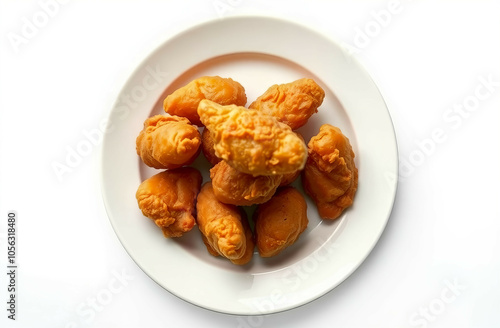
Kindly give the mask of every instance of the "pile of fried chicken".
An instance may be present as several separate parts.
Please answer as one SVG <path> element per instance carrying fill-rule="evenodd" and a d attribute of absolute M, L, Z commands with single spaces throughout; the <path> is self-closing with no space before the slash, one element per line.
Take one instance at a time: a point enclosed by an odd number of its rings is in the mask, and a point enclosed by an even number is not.
<path fill-rule="evenodd" d="M 140 184 L 136 196 L 140 210 L 159 227 L 167 238 L 180 237 L 197 225 L 209 253 L 214 256 L 221 256 L 238 265 L 244 265 L 252 259 L 255 247 L 261 257 L 273 257 L 295 243 L 308 224 L 306 199 L 303 194 L 290 184 L 300 176 L 305 193 L 311 197 L 322 219 L 333 220 L 339 217 L 346 208 L 352 205 L 358 182 L 358 171 L 354 162 L 354 154 L 348 138 L 337 127 L 327 124 L 321 126 L 318 133 L 307 142 L 296 130 L 305 125 L 311 116 L 317 112 L 325 97 L 325 92 L 313 79 L 305 78 L 285 84 L 272 86 L 246 108 L 247 98 L 243 86 L 230 78 L 215 76 L 205 76 L 194 80 L 167 96 L 164 101 L 165 115 L 157 115 L 147 118 L 136 140 L 137 154 L 147 166 L 162 170 Z M 199 170 L 190 166 L 201 152 L 211 165 L 210 180 L 202 185 L 202 176 Z M 243 207 L 256 205 L 250 222 Z"/>

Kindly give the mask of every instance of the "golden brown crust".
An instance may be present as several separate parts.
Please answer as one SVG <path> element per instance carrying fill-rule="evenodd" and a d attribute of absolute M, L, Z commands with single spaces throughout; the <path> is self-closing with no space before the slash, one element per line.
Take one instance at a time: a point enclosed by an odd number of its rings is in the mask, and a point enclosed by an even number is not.
<path fill-rule="evenodd" d="M 302 171 L 303 170 L 295 170 L 297 171 L 285 174 L 282 175 L 281 184 L 280 182 L 280 187 L 286 186 L 294 182 L 300 175 Z M 304 139 L 302 135 L 298 132 L 295 132 L 299 138 L 303 141 L 304 141 Z"/>
<path fill-rule="evenodd" d="M 270 199 L 280 184 L 282 177 L 281 175 L 261 176 L 254 176 L 244 173 L 238 171 L 229 165 L 225 161 L 221 161 L 210 170 L 210 175 L 214 192 L 217 199 L 223 203 L 241 206 L 248 206 L 263 203 Z"/>
<path fill-rule="evenodd" d="M 294 130 L 306 124 L 310 116 L 317 112 L 318 108 L 323 102 L 325 95 L 324 90 L 312 79 L 304 78 L 285 84 L 271 86 L 264 94 L 257 98 L 254 102 L 250 104 L 249 108 L 261 111 L 276 117 L 279 121 L 288 125 Z"/>
<path fill-rule="evenodd" d="M 307 151 L 305 143 L 286 125 L 279 122 L 271 116 L 255 110 L 249 110 L 243 107 L 234 105 L 222 106 L 208 100 L 202 100 L 198 108 L 198 112 L 202 121 L 213 135 L 215 154 L 219 157 L 227 161 L 229 165 L 244 173 L 255 175 L 268 175 L 292 173 L 303 168 L 307 157 Z"/>
<path fill-rule="evenodd" d="M 247 99 L 243 86 L 230 78 L 223 78 L 219 76 L 205 76 L 196 79 L 184 86 L 178 89 L 164 99 L 164 111 L 172 115 L 176 115 L 188 118 L 194 124 L 198 126 L 203 126 L 197 113 L 198 104 L 202 99 L 207 99 L 223 105 L 236 104 L 234 105 L 245 106 Z"/>
<path fill-rule="evenodd" d="M 146 165 L 159 169 L 174 169 L 182 166 L 191 164 L 196 158 L 200 152 L 201 138 L 200 134 L 197 128 L 189 122 L 186 118 L 176 116 L 156 115 L 145 120 L 143 129 L 136 139 L 136 149 L 137 153 Z"/>
<path fill-rule="evenodd" d="M 202 187 L 197 199 L 197 221 L 199 229 L 203 236 L 205 244 L 209 253 L 213 255 L 215 253 L 228 259 L 235 264 L 242 265 L 248 263 L 251 259 L 253 254 L 254 244 L 251 231 L 246 218 L 245 212 L 236 206 L 222 203 L 218 201 L 214 194 L 211 182 L 207 182 Z"/>
<path fill-rule="evenodd" d="M 212 166 L 213 166 L 220 162 L 222 159 L 216 156 L 214 146 L 214 139 L 210 132 L 207 128 L 204 128 L 201 136 L 202 142 L 202 151 L 205 157 L 209 162 Z"/>
<path fill-rule="evenodd" d="M 202 178 L 200 172 L 193 168 L 185 167 L 172 170 L 168 170 L 152 176 L 141 183 L 136 193 L 136 197 L 139 207 L 144 215 L 154 221 L 157 226 L 162 230 L 165 237 L 179 237 L 184 233 L 191 230 L 195 224 L 194 214 L 196 197 L 200 189 Z"/>
<path fill-rule="evenodd" d="M 256 243 L 260 256 L 265 257 L 275 256 L 294 243 L 306 228 L 308 224 L 307 211 L 307 205 L 305 200 L 301 193 L 292 187 L 285 187 L 279 189 L 277 193 L 266 203 L 259 205 L 254 215 Z"/>
<path fill-rule="evenodd" d="M 325 124 L 320 127 L 319 133 L 311 139 L 308 145 L 309 156 L 303 174 L 303 183 L 304 189 L 312 198 L 316 204 L 320 215 L 324 219 L 335 219 L 339 217 L 344 209 L 352 205 L 358 182 L 358 171 L 353 160 L 355 156 L 348 138 L 344 136 L 339 128 Z"/>
<path fill-rule="evenodd" d="M 301 170 L 297 170 L 297 171 L 291 173 L 285 174 L 282 175 L 282 178 L 279 186 L 282 187 L 282 186 L 286 186 L 294 182 L 300 175 L 302 171 Z"/>

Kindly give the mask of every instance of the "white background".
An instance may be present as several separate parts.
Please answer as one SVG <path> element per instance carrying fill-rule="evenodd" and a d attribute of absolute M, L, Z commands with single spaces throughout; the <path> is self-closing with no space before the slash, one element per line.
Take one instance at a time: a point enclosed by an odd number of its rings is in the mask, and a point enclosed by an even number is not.
<path fill-rule="evenodd" d="M 18 310 L 16 323 L 6 319 L 7 274 L 0 274 L 0 326 L 9 327 L 365 327 L 500 327 L 500 192 L 499 120 L 500 86 L 500 3 L 496 1 L 256 1 L 245 0 L 151 1 L 40 1 L 0 1 L 0 217 L 0 265 L 6 269 L 7 212 L 14 209 L 18 215 Z M 373 252 L 355 273 L 333 291 L 311 303 L 291 311 L 268 316 L 242 317 L 220 314 L 193 306 L 163 290 L 137 267 L 120 244 L 109 223 L 101 197 L 99 174 L 100 141 L 60 180 L 52 167 L 55 162 L 64 163 L 68 153 L 106 118 L 122 85 L 138 64 L 162 42 L 186 28 L 204 21 L 246 14 L 268 15 L 291 19 L 342 41 L 369 71 L 387 101 L 397 134 L 401 171 L 396 202 L 387 228 Z M 91 302 L 106 293 L 112 297 L 103 304 Z M 25 26 L 37 19 L 39 27 L 31 30 Z M 47 2 L 51 16 L 40 14 Z M 428 142 L 440 130 L 439 140 Z M 393 12 L 381 18 L 381 12 Z M 489 80 L 489 90 L 482 85 Z"/>

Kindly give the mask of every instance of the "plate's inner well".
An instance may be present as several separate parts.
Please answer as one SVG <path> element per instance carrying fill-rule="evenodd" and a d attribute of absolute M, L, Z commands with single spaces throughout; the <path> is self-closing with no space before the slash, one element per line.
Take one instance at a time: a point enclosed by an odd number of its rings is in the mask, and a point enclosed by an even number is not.
<path fill-rule="evenodd" d="M 165 86 L 165 90 L 149 113 L 149 116 L 165 113 L 163 109 L 163 101 L 166 96 L 193 80 L 202 76 L 209 76 L 218 75 L 225 78 L 229 77 L 243 85 L 247 95 L 248 105 L 272 85 L 286 83 L 305 77 L 314 79 L 325 91 L 325 99 L 318 111 L 309 120 L 307 124 L 298 130 L 303 136 L 307 143 L 310 138 L 317 134 L 321 125 L 327 123 L 337 126 L 348 136 L 355 152 L 357 148 L 355 135 L 347 115 L 333 92 L 316 76 L 301 66 L 286 59 L 275 56 L 259 53 L 236 53 L 212 58 L 202 62 L 187 70 L 169 84 Z M 181 237 L 170 240 L 165 240 L 164 248 L 174 247 L 185 253 L 185 256 L 193 256 L 211 265 L 234 271 L 244 271 L 254 274 L 263 274 L 284 269 L 302 260 L 322 248 L 326 242 L 332 243 L 331 239 L 341 232 L 343 225 L 349 216 L 349 208 L 344 212 L 341 217 L 333 221 L 325 221 L 319 218 L 316 207 L 312 200 L 303 192 L 300 176 L 292 185 L 302 192 L 307 201 L 309 223 L 307 228 L 295 243 L 278 255 L 271 258 L 260 258 L 256 250 L 251 262 L 244 266 L 237 266 L 220 257 L 214 257 L 209 254 L 201 239 L 201 235 L 196 226 L 192 230 Z M 199 157 L 191 166 L 199 169 L 203 177 L 203 182 L 209 181 L 209 173 L 210 165 L 201 152 Z M 161 171 L 146 166 L 138 158 L 141 181 Z M 250 219 L 256 206 L 244 207 Z M 154 238 L 163 238 L 159 228 Z M 152 222 L 144 218 L 145 223 L 155 226 Z M 138 209 L 137 215 L 142 216 Z"/>

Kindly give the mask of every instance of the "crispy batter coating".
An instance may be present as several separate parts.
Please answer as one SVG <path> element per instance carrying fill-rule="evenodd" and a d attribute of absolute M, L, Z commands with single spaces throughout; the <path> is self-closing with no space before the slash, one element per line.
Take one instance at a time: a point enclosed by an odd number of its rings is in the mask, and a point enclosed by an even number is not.
<path fill-rule="evenodd" d="M 255 243 L 254 243 L 252 231 L 249 225 L 247 219 L 243 220 L 243 224 L 245 232 L 245 237 L 247 241 L 247 246 L 242 258 L 230 260 L 233 264 L 240 265 L 244 265 L 251 261 L 254 253 Z M 217 257 L 222 255 L 213 248 L 206 237 L 202 234 L 202 239 L 210 255 Z"/>
<path fill-rule="evenodd" d="M 324 91 L 314 80 L 307 78 L 303 78 L 286 84 L 276 85 L 271 86 L 267 91 L 250 104 L 249 108 L 261 111 L 276 117 L 279 121 L 288 125 L 294 130 L 306 124 L 310 116 L 317 112 L 318 108 L 323 102 L 325 95 Z"/>
<path fill-rule="evenodd" d="M 312 198 L 317 206 L 320 217 L 324 219 L 335 219 L 339 217 L 344 209 L 352 205 L 358 182 L 358 171 L 355 165 L 354 160 L 355 155 L 353 151 L 348 138 L 344 136 L 339 128 L 327 124 L 323 124 L 320 128 L 319 134 L 310 139 L 308 146 L 309 156 L 303 174 L 302 182 L 305 190 Z"/>
<path fill-rule="evenodd" d="M 184 167 L 165 171 L 152 176 L 141 183 L 136 193 L 136 197 L 139 207 L 144 215 L 154 221 L 157 226 L 162 230 L 165 237 L 180 237 L 182 234 L 191 230 L 195 224 L 194 211 L 195 213 L 195 200 L 201 186 L 202 177 L 199 171 L 190 167 Z"/>
<path fill-rule="evenodd" d="M 290 184 L 296 180 L 300 175 L 302 171 L 301 170 L 297 170 L 297 171 L 291 173 L 285 174 L 282 175 L 282 178 L 279 186 L 282 187 L 282 186 L 286 186 Z"/>
<path fill-rule="evenodd" d="M 245 106 L 247 99 L 243 86 L 230 78 L 223 78 L 219 76 L 205 76 L 194 80 L 183 87 L 181 87 L 165 98 L 164 103 L 164 111 L 172 115 L 176 115 L 188 118 L 194 125 L 203 126 L 197 113 L 198 103 L 204 99 L 208 99 L 223 105 L 236 104 L 234 105 Z"/>
<path fill-rule="evenodd" d="M 203 153 L 205 157 L 209 162 L 213 166 L 220 162 L 222 159 L 216 156 L 214 146 L 215 142 L 213 137 L 209 130 L 206 128 L 204 128 L 201 137 L 202 143 L 201 147 Z"/>
<path fill-rule="evenodd" d="M 302 171 L 303 170 L 296 170 L 295 172 L 284 174 L 282 176 L 280 187 L 289 185 L 290 184 L 294 182 L 300 175 Z M 304 141 L 304 139 L 302 135 L 298 132 L 295 132 L 300 139 Z"/>
<path fill-rule="evenodd" d="M 216 256 L 219 255 L 229 259 L 232 263 L 240 265 L 246 264 L 251 260 L 255 246 L 252 235 L 245 213 L 237 206 L 221 203 L 215 196 L 211 182 L 207 182 L 202 187 L 197 199 L 197 222 L 205 244 L 209 253 Z"/>
<path fill-rule="evenodd" d="M 260 256 L 265 257 L 275 256 L 294 243 L 306 228 L 308 224 L 307 211 L 307 205 L 305 200 L 301 193 L 292 187 L 285 187 L 279 189 L 277 193 L 266 203 L 259 205 L 253 217 L 255 222 L 255 227 L 256 243 Z"/>
<path fill-rule="evenodd" d="M 189 122 L 186 118 L 176 116 L 156 115 L 145 120 L 143 129 L 140 133 L 136 140 L 136 149 L 137 153 L 146 165 L 159 169 L 172 169 L 191 164 L 200 152 L 201 138 L 200 134 L 197 128 Z"/>
<path fill-rule="evenodd" d="M 208 100 L 202 100 L 199 105 L 198 110 L 201 120 L 213 135 L 215 154 L 219 157 L 227 161 L 229 165 L 244 173 L 255 175 L 268 175 L 292 173 L 303 168 L 307 157 L 307 149 L 305 143 L 286 125 L 277 121 L 274 117 L 256 110 L 249 110 L 243 107 L 234 105 L 222 106 Z"/>
<path fill-rule="evenodd" d="M 229 165 L 225 161 L 221 161 L 210 170 L 210 175 L 215 196 L 220 201 L 227 204 L 231 204 L 241 206 L 248 206 L 263 203 L 267 201 L 273 196 L 281 181 L 283 175 L 255 176 L 240 172 Z"/>

